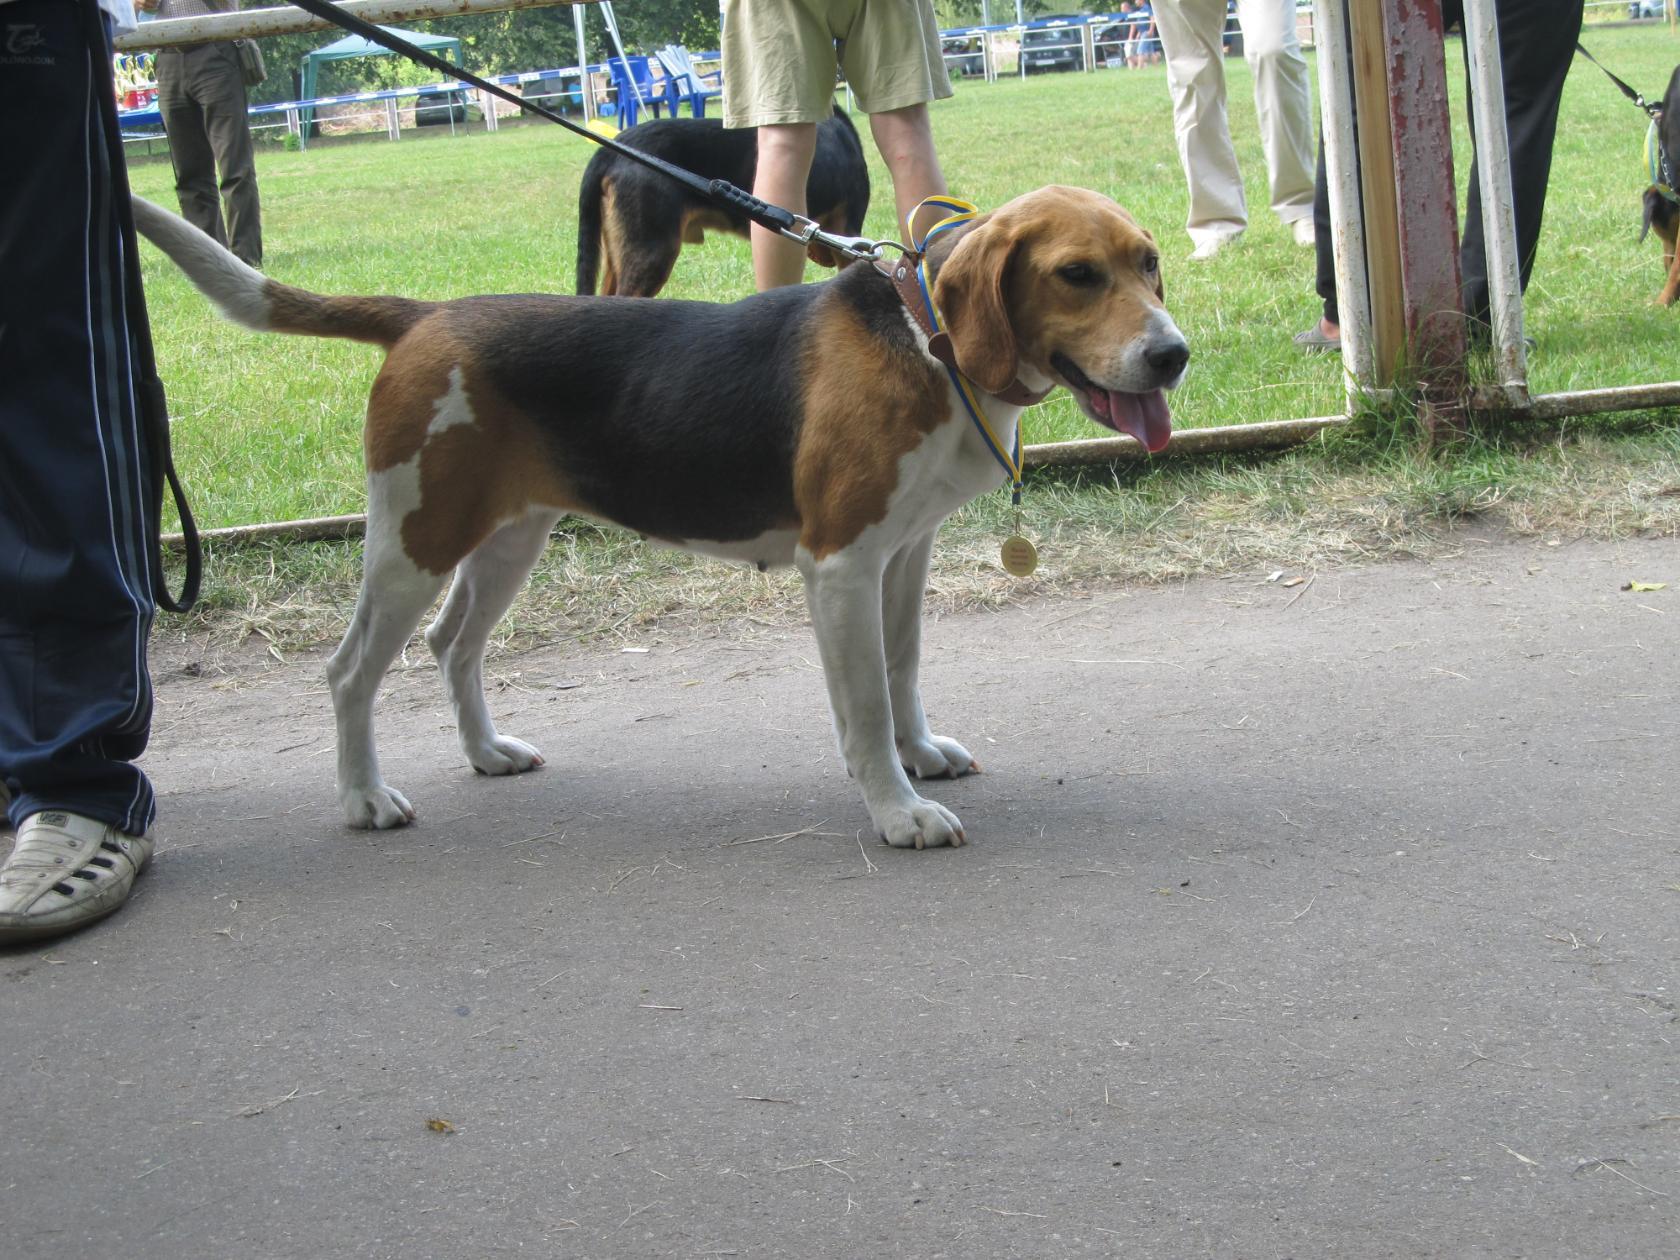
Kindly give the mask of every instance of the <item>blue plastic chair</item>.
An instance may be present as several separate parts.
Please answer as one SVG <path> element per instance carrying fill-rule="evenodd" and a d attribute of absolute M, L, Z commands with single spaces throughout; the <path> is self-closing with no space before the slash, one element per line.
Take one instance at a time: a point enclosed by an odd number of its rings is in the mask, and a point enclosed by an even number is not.
<path fill-rule="evenodd" d="M 630 55 L 624 58 L 614 57 L 608 61 L 609 73 L 614 86 L 620 126 L 627 128 L 636 125 L 641 105 L 645 103 L 657 117 L 666 99 L 662 91 L 656 91 L 650 58 L 644 55 Z"/>
<path fill-rule="evenodd" d="M 721 69 L 703 76 L 696 70 L 689 52 L 684 46 L 672 44 L 658 50 L 655 55 L 664 73 L 665 101 L 673 118 L 677 115 L 679 104 L 686 99 L 692 116 L 698 118 L 705 117 L 706 101 L 723 93 L 721 87 L 707 88 L 703 80 L 708 77 L 717 78 L 721 84 Z"/>

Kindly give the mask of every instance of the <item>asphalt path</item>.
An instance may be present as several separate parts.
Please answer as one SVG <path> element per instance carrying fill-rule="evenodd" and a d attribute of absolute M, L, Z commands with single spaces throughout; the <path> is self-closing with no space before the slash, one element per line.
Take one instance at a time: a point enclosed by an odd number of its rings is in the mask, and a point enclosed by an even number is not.
<path fill-rule="evenodd" d="M 1680 539 L 1554 544 L 1467 538 L 1450 559 L 1092 592 L 930 623 L 922 678 L 933 725 L 976 751 L 986 773 L 927 789 L 962 817 L 970 844 L 926 853 L 882 848 L 835 752 L 809 628 L 660 633 L 606 648 L 550 647 L 492 662 L 493 706 L 503 730 L 541 745 L 549 764 L 519 779 L 487 780 L 464 767 L 434 672 L 418 657 L 394 675 L 379 714 L 384 765 L 421 814 L 401 833 L 348 832 L 332 795 L 332 725 L 320 658 L 228 661 L 163 650 L 151 771 L 162 793 L 158 857 L 120 916 L 49 946 L 0 953 L 0 1256 L 185 1257 L 1664 1257 L 1680 1254 L 1680 801 L 1676 771 Z"/>

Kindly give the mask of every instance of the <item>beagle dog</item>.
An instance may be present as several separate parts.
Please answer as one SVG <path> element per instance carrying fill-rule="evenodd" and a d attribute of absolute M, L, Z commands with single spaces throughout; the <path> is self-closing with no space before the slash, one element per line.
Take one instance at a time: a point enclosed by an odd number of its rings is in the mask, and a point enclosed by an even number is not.
<path fill-rule="evenodd" d="M 467 762 L 485 775 L 519 774 L 544 763 L 535 746 L 497 731 L 481 689 L 484 646 L 565 512 L 588 515 L 692 551 L 764 566 L 793 564 L 802 572 L 841 751 L 879 834 L 895 847 L 961 845 L 966 833 L 953 811 L 919 794 L 910 780 L 960 776 L 979 769 L 967 748 L 930 730 L 918 689 L 921 610 L 934 534 L 951 511 L 1001 484 L 999 463 L 960 401 L 956 370 L 978 388 L 991 430 L 1005 451 L 1014 443 L 1021 408 L 997 397 L 1068 387 L 1086 416 L 1160 451 L 1171 433 L 1164 393 L 1182 380 L 1190 349 L 1163 305 L 1157 246 L 1118 204 L 1091 191 L 1048 186 L 940 235 L 927 254 L 928 283 L 957 366 L 947 373 L 889 277 L 873 266 L 850 266 L 827 282 L 768 291 L 731 304 L 514 294 L 441 301 L 315 295 L 264 277 L 176 215 L 136 199 L 136 225 L 233 320 L 253 329 L 367 340 L 387 350 L 369 399 L 365 431 L 368 501 L 363 580 L 351 625 L 327 669 L 336 715 L 338 796 L 350 826 L 384 828 L 410 823 L 416 810 L 381 774 L 373 732 L 373 701 L 386 670 L 453 573 L 449 594 L 424 637 L 439 664 Z"/>
<path fill-rule="evenodd" d="M 684 244 L 701 244 L 707 229 L 749 237 L 749 219 L 735 207 L 706 199 L 666 175 L 604 146 L 591 157 L 580 184 L 577 227 L 576 292 L 581 295 L 603 295 L 655 297 L 668 281 Z M 671 118 L 640 124 L 619 134 L 619 143 L 663 159 L 708 180 L 721 179 L 745 190 L 753 186 L 757 160 L 757 128 L 725 129 L 720 120 Z M 806 191 L 807 214 L 827 231 L 853 237 L 862 232 L 871 192 L 865 155 L 851 119 L 839 107 L 816 127 L 816 145 Z M 814 240 L 807 248 L 812 262 L 836 269 L 848 260 Z"/>

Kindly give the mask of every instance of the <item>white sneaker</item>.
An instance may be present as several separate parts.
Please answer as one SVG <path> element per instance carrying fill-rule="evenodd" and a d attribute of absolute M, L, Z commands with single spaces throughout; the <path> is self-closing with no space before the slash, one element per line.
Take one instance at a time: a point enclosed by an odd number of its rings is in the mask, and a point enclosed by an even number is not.
<path fill-rule="evenodd" d="M 73 813 L 50 810 L 33 814 L 20 825 L 11 854 L 0 868 L 0 945 L 18 943 L 71 931 L 109 915 L 125 902 L 136 878 L 153 854 L 152 838 L 130 836 L 107 824 Z"/>
<path fill-rule="evenodd" d="M 1295 244 L 1304 247 L 1313 247 L 1316 243 L 1316 232 L 1313 220 L 1309 217 L 1295 220 L 1291 226 Z"/>

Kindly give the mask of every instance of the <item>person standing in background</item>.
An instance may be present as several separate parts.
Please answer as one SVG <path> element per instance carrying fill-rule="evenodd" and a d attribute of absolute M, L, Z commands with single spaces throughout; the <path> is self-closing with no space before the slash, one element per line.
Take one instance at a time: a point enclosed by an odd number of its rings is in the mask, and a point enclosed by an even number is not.
<path fill-rule="evenodd" d="M 1226 0 L 1153 0 L 1154 21 L 1165 52 L 1177 143 L 1191 198 L 1186 228 L 1194 246 L 1190 259 L 1208 260 L 1238 237 L 1247 227 L 1246 199 L 1228 125 L 1223 39 L 1228 10 Z M 1267 167 L 1271 208 L 1302 246 L 1314 244 L 1313 207 L 1314 171 L 1310 76 L 1296 27 L 1296 0 L 1236 0 L 1236 14 L 1242 32 L 1244 56 L 1252 70 L 1261 141 Z"/>
<path fill-rule="evenodd" d="M 1128 68 L 1136 68 L 1140 63 L 1138 59 L 1138 50 L 1140 42 L 1136 20 L 1136 0 L 1123 0 L 1117 11 L 1121 19 L 1117 26 L 1121 44 L 1120 53 L 1122 64 Z"/>
<path fill-rule="evenodd" d="M 1136 67 L 1159 64 L 1162 58 L 1162 50 L 1154 16 L 1149 0 L 1140 0 L 1134 11 L 1134 32 L 1136 36 Z"/>
<path fill-rule="evenodd" d="M 249 124 L 247 91 L 237 53 L 231 41 L 215 41 L 160 49 L 156 58 L 158 100 L 176 177 L 176 191 L 183 217 L 255 268 L 262 260 L 261 210 Z M 140 10 L 158 18 L 182 18 L 237 10 L 239 0 L 137 0 Z"/>
<path fill-rule="evenodd" d="M 724 126 L 757 129 L 758 158 L 753 193 L 760 199 L 804 216 L 807 181 L 815 152 L 817 123 L 832 114 L 837 68 L 843 68 L 847 81 L 870 120 L 873 138 L 892 178 L 899 234 L 907 232 L 905 218 L 923 199 L 948 191 L 935 150 L 927 102 L 953 95 L 930 0 L 726 0 L 722 35 L 725 85 Z M 762 290 L 801 282 L 807 253 L 801 245 L 754 224 L 751 231 L 756 286 Z"/>
<path fill-rule="evenodd" d="M 1495 0 L 1520 288 L 1526 294 L 1540 237 L 1563 88 L 1576 50 L 1584 15 L 1584 0 Z M 1325 154 L 1320 137 L 1314 212 L 1317 228 L 1316 288 L 1324 313 L 1314 325 L 1294 335 L 1294 345 L 1305 353 L 1340 352 L 1341 345 Z M 1468 175 L 1465 214 L 1461 223 L 1460 259 L 1463 302 L 1473 344 L 1490 340 L 1490 299 L 1477 160 L 1473 155 Z M 1448 29 L 1463 22 L 1463 0 L 1444 0 L 1443 25 Z M 1462 49 L 1468 75 L 1469 48 Z"/>

